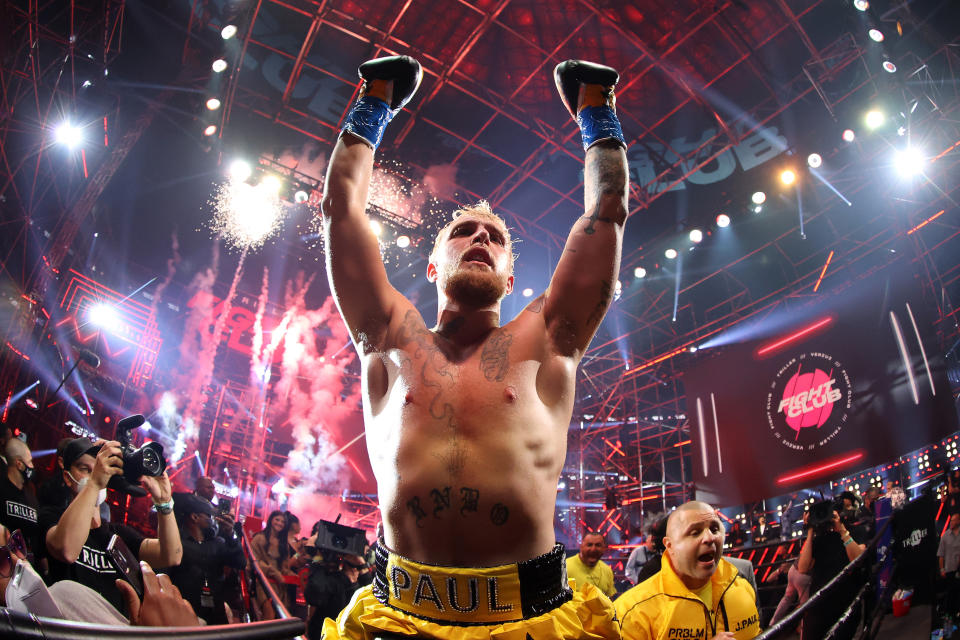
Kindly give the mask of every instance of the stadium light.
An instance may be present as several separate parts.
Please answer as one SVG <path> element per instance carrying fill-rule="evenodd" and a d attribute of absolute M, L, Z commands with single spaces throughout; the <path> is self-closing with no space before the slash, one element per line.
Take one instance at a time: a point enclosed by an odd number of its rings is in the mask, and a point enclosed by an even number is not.
<path fill-rule="evenodd" d="M 730 218 L 727 214 L 722 213 L 717 216 L 716 221 L 717 226 L 721 228 L 728 227 L 731 221 Z"/>
<path fill-rule="evenodd" d="M 81 128 L 72 125 L 69 121 L 65 121 L 55 129 L 55 137 L 57 141 L 71 149 L 73 149 L 80 145 L 83 139 Z"/>

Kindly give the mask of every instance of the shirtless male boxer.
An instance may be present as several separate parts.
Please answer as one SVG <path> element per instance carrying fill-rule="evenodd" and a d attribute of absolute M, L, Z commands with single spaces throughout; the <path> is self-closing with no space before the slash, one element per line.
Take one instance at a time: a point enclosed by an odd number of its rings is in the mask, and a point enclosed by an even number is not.
<path fill-rule="evenodd" d="M 514 319 L 501 327 L 500 302 L 514 286 L 512 245 L 508 228 L 484 203 L 464 209 L 438 233 L 426 275 L 438 288 L 437 324 L 430 329 L 412 303 L 391 286 L 365 212 L 375 152 L 387 123 L 415 93 L 423 73 L 418 62 L 405 56 L 368 61 L 358 69 L 364 84 L 330 159 L 322 204 L 328 272 L 334 296 L 361 358 L 366 441 L 377 482 L 385 534 L 378 544 L 375 584 L 358 592 L 336 621 L 325 620 L 323 638 L 429 637 L 434 638 L 614 638 L 619 634 L 610 601 L 591 584 L 573 593 L 566 582 L 563 547 L 555 542 L 553 523 L 557 482 L 565 459 L 566 437 L 574 403 L 576 367 L 610 304 L 619 267 L 623 228 L 627 214 L 627 169 L 624 138 L 614 111 L 614 87 L 618 78 L 613 68 L 571 60 L 557 66 L 554 77 L 565 105 L 580 124 L 585 151 L 585 215 L 575 222 L 548 289 Z"/>

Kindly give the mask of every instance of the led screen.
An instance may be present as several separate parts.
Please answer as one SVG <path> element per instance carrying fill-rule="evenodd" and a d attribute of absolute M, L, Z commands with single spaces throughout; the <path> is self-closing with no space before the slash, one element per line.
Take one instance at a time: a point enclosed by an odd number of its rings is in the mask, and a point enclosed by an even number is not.
<path fill-rule="evenodd" d="M 839 295 L 825 296 L 823 302 L 796 310 L 781 310 L 746 328 L 735 327 L 705 345 L 700 359 L 684 375 L 691 428 L 694 475 L 698 498 L 719 505 L 740 504 L 778 495 L 894 459 L 957 430 L 957 418 L 943 361 L 921 293 L 920 281 L 911 275 L 881 273 L 857 283 Z"/>

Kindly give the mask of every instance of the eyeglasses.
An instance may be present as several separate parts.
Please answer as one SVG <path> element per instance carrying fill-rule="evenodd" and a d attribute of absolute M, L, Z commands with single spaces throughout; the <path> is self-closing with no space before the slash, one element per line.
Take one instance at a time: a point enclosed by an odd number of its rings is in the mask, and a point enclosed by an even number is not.
<path fill-rule="evenodd" d="M 24 539 L 20 530 L 16 530 L 11 533 L 6 546 L 0 546 L 0 577 L 6 578 L 10 577 L 17 560 L 27 558 L 27 549 Z"/>

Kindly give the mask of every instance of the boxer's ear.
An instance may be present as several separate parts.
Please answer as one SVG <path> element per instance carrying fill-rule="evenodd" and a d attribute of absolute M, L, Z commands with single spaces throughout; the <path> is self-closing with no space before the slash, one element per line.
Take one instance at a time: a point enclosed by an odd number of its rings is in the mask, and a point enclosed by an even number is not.
<path fill-rule="evenodd" d="M 505 292 L 505 295 L 508 295 L 512 293 L 514 285 L 514 276 L 510 275 L 507 280 L 507 284 Z"/>
<path fill-rule="evenodd" d="M 432 262 L 428 263 L 426 275 L 429 282 L 434 284 L 437 280 L 438 276 L 438 271 L 436 265 Z"/>

